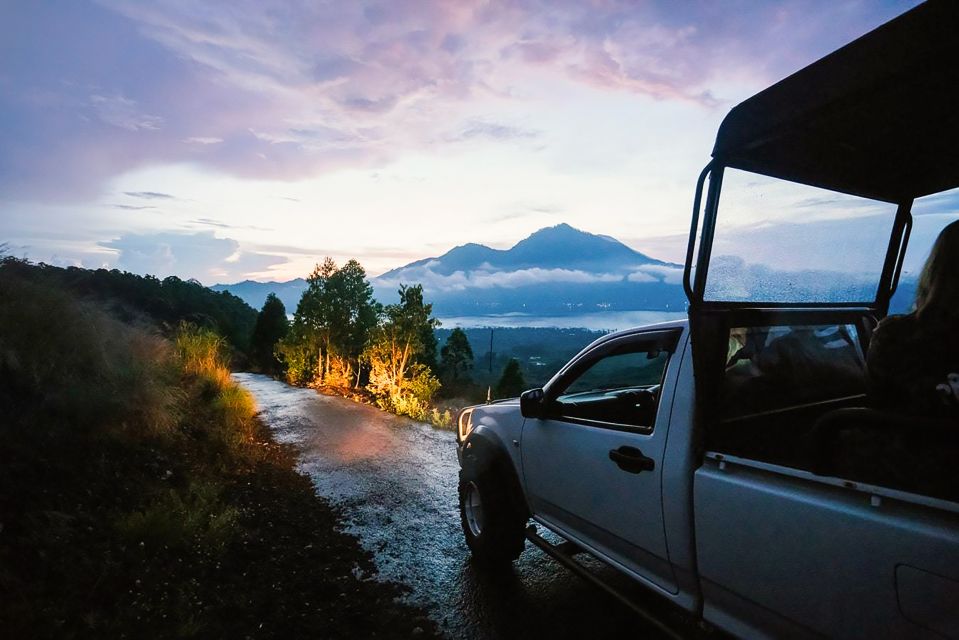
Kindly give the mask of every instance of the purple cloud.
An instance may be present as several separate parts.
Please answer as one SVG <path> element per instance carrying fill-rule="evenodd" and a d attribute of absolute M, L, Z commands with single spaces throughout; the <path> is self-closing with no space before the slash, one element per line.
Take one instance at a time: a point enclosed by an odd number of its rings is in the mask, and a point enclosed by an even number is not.
<path fill-rule="evenodd" d="M 474 120 L 464 124 L 463 128 L 445 137 L 446 140 L 451 142 L 478 139 L 489 139 L 500 141 L 534 139 L 541 135 L 537 131 L 495 122 L 480 120 Z"/>
<path fill-rule="evenodd" d="M 0 12 L 0 191 L 10 198 L 68 200 L 96 196 L 109 177 L 155 163 L 189 162 L 248 178 L 295 179 L 342 167 L 373 167 L 398 154 L 449 139 L 448 131 L 455 130 L 494 142 L 517 135 L 507 124 L 476 129 L 476 114 L 456 115 L 475 98 L 512 95 L 511 82 L 550 71 L 593 89 L 633 93 L 715 107 L 728 98 L 716 92 L 724 82 L 763 86 L 907 9 L 912 4 L 847 2 L 713 3 L 524 0 L 501 4 L 467 1 L 297 3 L 269 0 L 219 4 L 105 0 L 97 3 L 4 3 Z"/>

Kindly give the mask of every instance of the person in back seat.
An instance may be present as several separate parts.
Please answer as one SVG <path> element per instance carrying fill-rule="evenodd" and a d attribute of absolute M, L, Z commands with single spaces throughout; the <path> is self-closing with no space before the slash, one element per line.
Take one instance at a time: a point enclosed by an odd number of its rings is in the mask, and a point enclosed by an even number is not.
<path fill-rule="evenodd" d="M 922 270 L 918 283 L 914 310 L 907 315 L 889 316 L 880 323 L 873 335 L 867 358 L 867 369 L 873 406 L 912 414 L 955 418 L 959 425 L 959 221 L 950 224 L 939 235 Z"/>

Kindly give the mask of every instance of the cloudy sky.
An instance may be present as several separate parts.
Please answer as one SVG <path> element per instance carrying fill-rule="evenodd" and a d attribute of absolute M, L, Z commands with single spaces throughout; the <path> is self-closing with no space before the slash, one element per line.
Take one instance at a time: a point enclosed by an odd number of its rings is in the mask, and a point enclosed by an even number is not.
<path fill-rule="evenodd" d="M 914 6 L 914 1 L 837 0 L 805 1 L 459 1 L 311 2 L 259 0 L 221 2 L 36 1 L 0 2 L 0 237 L 8 252 L 40 261 L 196 278 L 207 284 L 251 278 L 283 280 L 306 274 L 321 257 L 358 258 L 372 275 L 469 241 L 506 248 L 540 227 L 563 223 L 615 237 L 664 259 L 678 259 L 676 242 L 688 225 L 694 180 L 709 156 L 716 128 L 729 109 L 744 98 Z"/>

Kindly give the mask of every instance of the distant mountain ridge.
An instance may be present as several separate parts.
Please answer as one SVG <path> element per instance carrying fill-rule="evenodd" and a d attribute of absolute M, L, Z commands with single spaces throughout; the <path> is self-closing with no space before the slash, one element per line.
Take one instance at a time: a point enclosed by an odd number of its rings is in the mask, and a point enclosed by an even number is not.
<path fill-rule="evenodd" d="M 257 310 L 261 309 L 269 293 L 275 293 L 285 305 L 288 315 L 293 313 L 299 300 L 307 286 L 305 278 L 297 278 L 289 281 L 281 282 L 272 281 L 264 282 L 246 280 L 232 284 L 216 284 L 210 287 L 213 291 L 229 291 Z"/>
<path fill-rule="evenodd" d="M 395 301 L 400 284 L 422 284 L 428 301 L 433 302 L 435 315 L 450 317 L 514 313 L 532 315 L 566 315 L 602 311 L 654 310 L 682 310 L 686 304 L 681 285 L 682 266 L 650 257 L 610 237 L 581 231 L 566 223 L 538 230 L 509 249 L 496 249 L 475 243 L 462 244 L 439 256 L 415 261 L 371 279 L 376 298 L 385 304 Z M 214 285 L 213 290 L 227 290 L 259 309 L 270 291 L 276 293 L 292 314 L 307 282 L 299 278 L 288 282 L 261 283 L 249 280 L 231 285 Z"/>

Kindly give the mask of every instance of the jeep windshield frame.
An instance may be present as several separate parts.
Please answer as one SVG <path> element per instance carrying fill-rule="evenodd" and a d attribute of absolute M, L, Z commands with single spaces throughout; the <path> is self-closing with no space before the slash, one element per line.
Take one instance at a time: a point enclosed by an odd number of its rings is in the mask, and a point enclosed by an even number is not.
<path fill-rule="evenodd" d="M 732 108 L 719 128 L 711 159 L 697 180 L 683 282 L 689 302 L 688 314 L 696 392 L 696 422 L 705 446 L 717 446 L 715 437 L 722 431 L 723 383 L 731 341 L 737 328 L 772 326 L 852 325 L 866 353 L 875 323 L 888 313 L 890 300 L 896 290 L 912 226 L 912 206 L 914 199 L 959 187 L 959 97 L 959 40 L 959 1 L 929 0 Z M 870 253 L 884 256 L 874 294 L 867 299 L 843 299 L 832 294 L 798 300 L 776 297 L 771 301 L 752 296 L 715 296 L 707 288 L 709 267 L 728 268 L 711 265 L 724 177 L 731 169 L 894 205 L 888 239 L 866 240 L 883 244 Z M 776 464 L 803 468 L 801 436 L 823 412 L 862 401 L 836 397 L 778 414 L 774 424 L 788 426 L 772 432 L 763 421 L 758 432 L 777 448 Z M 744 286 L 738 292 L 761 293 L 776 287 L 775 278 L 759 287 Z M 820 235 L 819 253 L 836 239 Z"/>
<path fill-rule="evenodd" d="M 959 98 L 953 89 L 959 82 L 959 4 L 948 0 L 930 0 L 768 88 L 733 108 L 719 127 L 711 159 L 697 181 L 683 283 L 693 315 L 697 309 L 772 308 L 860 308 L 882 318 L 897 286 L 912 224 L 911 205 L 916 198 L 959 187 Z M 713 250 L 724 172 L 727 167 L 897 206 L 875 295 L 872 299 L 799 301 L 706 300 L 706 282 Z"/>

